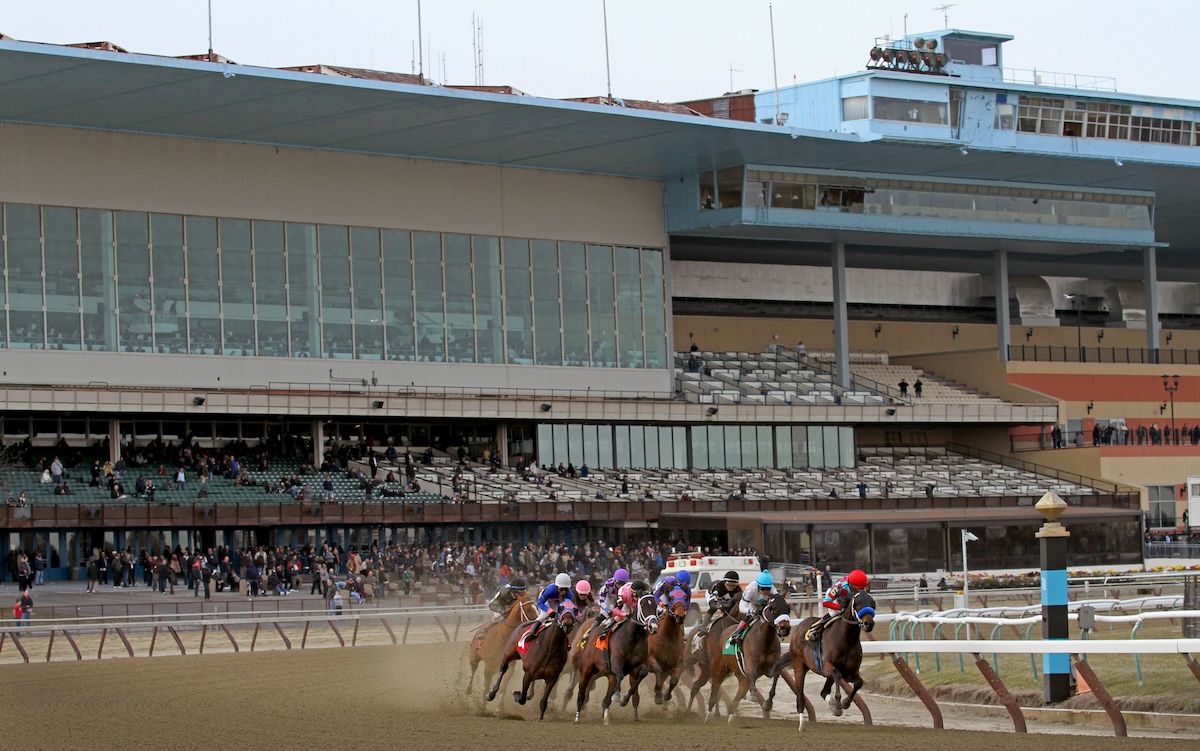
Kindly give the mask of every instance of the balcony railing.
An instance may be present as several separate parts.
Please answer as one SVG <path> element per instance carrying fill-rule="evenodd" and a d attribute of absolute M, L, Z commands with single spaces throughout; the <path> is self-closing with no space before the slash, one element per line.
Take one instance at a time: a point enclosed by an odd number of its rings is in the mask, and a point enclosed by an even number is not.
<path fill-rule="evenodd" d="M 1009 345 L 1009 359 L 1013 361 L 1038 362 L 1073 362 L 1115 364 L 1161 364 L 1200 365 L 1200 350 L 1190 349 L 1159 349 L 1107 347 L 1078 347 L 1051 345 Z"/>

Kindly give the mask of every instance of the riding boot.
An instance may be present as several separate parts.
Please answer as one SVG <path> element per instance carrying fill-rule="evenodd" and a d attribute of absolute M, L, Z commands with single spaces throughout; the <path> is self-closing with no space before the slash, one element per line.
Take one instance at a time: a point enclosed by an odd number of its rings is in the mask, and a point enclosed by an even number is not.
<path fill-rule="evenodd" d="M 710 629 L 715 611 L 710 610 L 707 614 L 703 622 L 696 631 L 696 635 L 701 638 L 706 637 Z"/>
<path fill-rule="evenodd" d="M 604 638 L 608 633 L 613 624 L 615 619 L 611 616 L 609 616 L 602 621 L 599 626 L 597 632 L 597 640 Z"/>
<path fill-rule="evenodd" d="M 743 632 L 747 626 L 749 622 L 746 618 L 742 618 L 730 639 L 730 643 L 735 645 L 741 642 L 743 636 Z"/>
<path fill-rule="evenodd" d="M 821 617 L 809 630 L 806 636 L 806 640 L 815 643 L 819 640 L 825 626 L 832 618 L 834 614 L 826 612 Z"/>

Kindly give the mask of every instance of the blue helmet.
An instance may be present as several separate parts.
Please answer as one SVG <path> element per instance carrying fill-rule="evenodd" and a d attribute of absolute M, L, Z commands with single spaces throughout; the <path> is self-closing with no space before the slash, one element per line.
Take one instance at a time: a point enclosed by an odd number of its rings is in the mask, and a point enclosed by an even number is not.
<path fill-rule="evenodd" d="M 675 574 L 676 581 L 686 585 L 690 585 L 691 581 L 691 577 L 690 573 L 686 570 L 681 570 Z"/>
<path fill-rule="evenodd" d="M 774 583 L 772 575 L 767 571 L 762 571 L 758 576 L 756 580 L 757 585 L 761 588 L 768 588 L 773 587 Z"/>

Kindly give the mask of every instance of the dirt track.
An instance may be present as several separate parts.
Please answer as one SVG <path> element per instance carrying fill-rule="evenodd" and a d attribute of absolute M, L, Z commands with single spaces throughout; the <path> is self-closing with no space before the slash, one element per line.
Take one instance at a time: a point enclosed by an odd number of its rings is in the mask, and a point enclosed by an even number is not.
<path fill-rule="evenodd" d="M 418 751 L 469 748 L 506 749 L 528 746 L 537 707 L 516 708 L 509 700 L 501 711 L 503 718 L 481 715 L 476 698 L 463 698 L 458 691 L 465 677 L 464 644 L 442 644 L 147 658 L 0 666 L 0 680 L 8 700 L 0 704 L 0 718 L 15 746 L 23 749 L 104 748 L 165 751 L 203 747 L 251 749 L 282 748 L 414 749 Z M 698 715 L 666 712 L 652 703 L 652 690 L 642 703 L 642 723 L 632 724 L 629 709 L 613 708 L 613 724 L 604 729 L 595 700 L 586 708 L 581 738 L 600 740 L 611 747 L 639 747 L 648 741 L 702 751 L 725 751 L 747 740 L 763 748 L 782 748 L 800 741 L 794 721 L 739 720 L 734 727 L 722 723 L 705 727 Z M 805 726 L 803 743 L 845 742 L 847 733 L 893 751 L 959 751 L 968 744 L 975 751 L 1104 751 L 1152 741 L 1163 751 L 1194 750 L 1195 740 L 1171 739 L 1137 740 L 1059 735 L 1049 736 L 933 730 L 820 722 Z M 542 731 L 575 733 L 570 714 L 559 712 Z"/>

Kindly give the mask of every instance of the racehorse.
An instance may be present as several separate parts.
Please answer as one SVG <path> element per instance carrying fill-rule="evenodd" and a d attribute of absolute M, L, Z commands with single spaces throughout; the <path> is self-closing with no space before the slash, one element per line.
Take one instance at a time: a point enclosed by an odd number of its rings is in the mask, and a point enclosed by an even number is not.
<path fill-rule="evenodd" d="M 645 669 L 655 674 L 655 702 L 666 707 L 679 680 L 683 671 L 686 651 L 686 641 L 683 624 L 689 611 L 688 595 L 683 589 L 675 587 L 668 596 L 670 607 L 659 613 L 659 630 L 648 637 L 648 658 Z M 662 685 L 669 678 L 665 691 Z"/>
<path fill-rule="evenodd" d="M 827 623 L 821 635 L 821 654 L 819 663 L 811 645 L 803 636 L 817 619 L 810 617 L 801 621 L 787 653 L 776 663 L 768 704 L 774 696 L 778 679 L 784 668 L 791 666 L 794 673 L 794 683 L 785 679 L 796 693 L 800 727 L 802 731 L 805 718 L 803 689 L 806 673 L 810 671 L 827 679 L 819 695 L 828 701 L 835 716 L 840 716 L 850 705 L 863 683 L 859 670 L 862 662 L 861 631 L 873 631 L 875 614 L 875 602 L 867 591 L 859 591 L 853 597 L 849 606 L 836 618 Z M 841 698 L 841 682 L 844 678 L 852 687 L 845 699 Z"/>
<path fill-rule="evenodd" d="M 485 664 L 484 683 L 485 687 L 489 685 L 501 658 L 504 647 L 511 635 L 518 626 L 537 617 L 538 613 L 535 603 L 523 591 L 509 608 L 502 621 L 491 621 L 477 629 L 470 643 L 468 656 L 471 673 L 465 692 L 471 694 L 473 686 L 473 680 L 480 662 Z"/>
<path fill-rule="evenodd" d="M 550 693 L 559 679 L 563 666 L 567 663 L 572 630 L 576 624 L 577 611 L 569 599 L 559 606 L 552 624 L 546 626 L 532 638 L 527 638 L 527 634 L 535 628 L 535 624 L 516 629 L 506 643 L 494 685 L 487 695 L 488 702 L 494 699 L 510 663 L 519 658 L 522 664 L 524 674 L 521 689 L 512 694 L 517 704 L 524 705 L 530 696 L 532 685 L 536 680 L 543 680 L 545 685 L 540 704 L 539 720 L 544 719 Z"/>
<path fill-rule="evenodd" d="M 762 709 L 763 719 L 769 719 L 770 707 L 754 685 L 759 677 L 771 674 L 780 658 L 782 640 L 790 631 L 790 607 L 784 595 L 776 594 L 771 596 L 759 615 L 749 627 L 741 643 L 741 661 L 736 654 L 724 655 L 724 647 L 737 628 L 736 625 L 723 630 L 721 640 L 715 643 L 709 642 L 709 659 L 712 673 L 710 694 L 706 721 L 718 707 L 720 686 L 728 675 L 736 673 L 739 681 L 738 691 L 727 707 L 730 722 L 733 718 L 738 704 L 751 689 Z"/>
<path fill-rule="evenodd" d="M 720 615 L 713 620 L 708 631 L 696 651 L 688 656 L 685 667 L 689 669 L 694 665 L 698 671 L 698 676 L 692 684 L 687 706 L 689 712 L 702 687 L 711 680 L 711 663 L 708 655 L 715 649 L 718 654 L 723 645 L 722 632 L 726 627 L 737 624 L 737 619 L 728 613 L 722 610 Z M 721 645 L 713 647 L 714 643 Z"/>
<path fill-rule="evenodd" d="M 636 689 L 646 673 L 642 668 L 648 656 L 647 637 L 658 630 L 657 608 L 652 595 L 643 595 L 637 602 L 631 614 L 623 623 L 613 626 L 606 638 L 607 646 L 598 645 L 598 633 L 590 633 L 579 657 L 579 675 L 575 721 L 579 721 L 582 709 L 587 700 L 592 680 L 606 675 L 609 681 L 602 704 L 604 724 L 609 723 L 609 708 L 615 693 L 621 706 L 626 706 L 632 697 L 635 722 L 638 718 L 639 697 Z M 630 682 L 629 694 L 621 695 L 621 683 L 627 675 Z"/>

